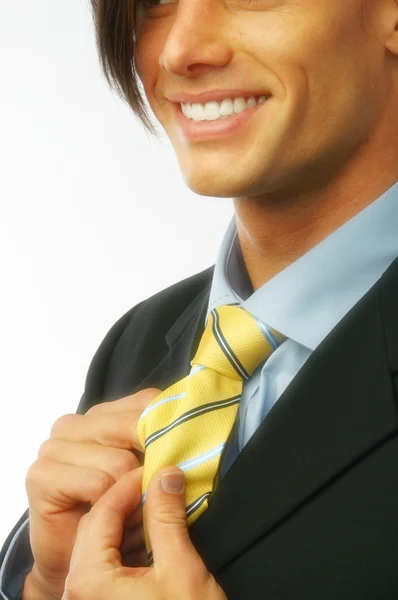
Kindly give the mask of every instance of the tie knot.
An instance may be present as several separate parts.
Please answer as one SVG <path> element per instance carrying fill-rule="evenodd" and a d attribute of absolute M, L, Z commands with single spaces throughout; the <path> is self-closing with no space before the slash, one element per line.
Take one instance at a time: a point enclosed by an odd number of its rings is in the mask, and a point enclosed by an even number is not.
<path fill-rule="evenodd" d="M 235 305 L 222 305 L 211 311 L 197 351 L 190 365 L 200 365 L 208 367 L 224 375 L 237 379 L 247 380 L 261 363 L 271 355 L 274 350 L 287 338 L 283 335 L 260 321 L 243 308 Z"/>

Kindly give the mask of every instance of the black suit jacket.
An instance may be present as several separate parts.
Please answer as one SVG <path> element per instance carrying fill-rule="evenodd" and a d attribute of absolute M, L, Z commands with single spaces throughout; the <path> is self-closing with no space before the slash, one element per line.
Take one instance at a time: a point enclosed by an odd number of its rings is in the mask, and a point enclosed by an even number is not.
<path fill-rule="evenodd" d="M 209 507 L 189 529 L 192 541 L 230 600 L 398 600 L 398 257 L 373 287 L 338 324 L 316 349 L 270 411 L 231 467 L 210 500 Z M 164 389 L 187 374 L 203 332 L 214 266 L 175 284 L 135 306 L 114 325 L 104 339 L 91 362 L 78 412 L 83 413 L 96 403 L 117 399 L 149 387 Z"/>

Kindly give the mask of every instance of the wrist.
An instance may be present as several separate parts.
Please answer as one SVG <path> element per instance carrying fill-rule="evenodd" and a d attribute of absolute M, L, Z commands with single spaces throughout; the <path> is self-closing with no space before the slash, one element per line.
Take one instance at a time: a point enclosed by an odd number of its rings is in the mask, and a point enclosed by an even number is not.
<path fill-rule="evenodd" d="M 21 600 L 61 600 L 64 589 L 64 581 L 57 580 L 53 582 L 49 582 L 41 576 L 34 563 L 32 570 L 26 577 L 21 597 Z"/>

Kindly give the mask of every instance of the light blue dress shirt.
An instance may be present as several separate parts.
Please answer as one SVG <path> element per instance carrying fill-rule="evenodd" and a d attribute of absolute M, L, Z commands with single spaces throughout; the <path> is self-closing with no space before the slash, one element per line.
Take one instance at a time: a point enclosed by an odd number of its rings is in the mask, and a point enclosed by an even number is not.
<path fill-rule="evenodd" d="M 220 472 L 222 478 L 272 407 L 315 349 L 336 325 L 376 282 L 398 255 L 398 182 L 380 197 L 279 273 L 254 292 L 244 262 L 237 232 L 235 215 L 231 220 L 223 239 L 216 262 L 210 294 L 206 323 L 211 310 L 223 304 L 237 303 L 261 321 L 288 337 L 255 371 L 250 379 L 244 382 L 238 414 L 237 429 L 234 441 L 226 452 L 224 465 Z"/>

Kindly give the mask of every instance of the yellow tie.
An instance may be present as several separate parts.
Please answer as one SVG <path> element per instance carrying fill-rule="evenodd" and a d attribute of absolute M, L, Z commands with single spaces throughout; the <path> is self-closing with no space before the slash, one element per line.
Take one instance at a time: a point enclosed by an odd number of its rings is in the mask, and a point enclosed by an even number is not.
<path fill-rule="evenodd" d="M 223 305 L 211 311 L 197 351 L 192 361 L 190 374 L 173 384 L 149 403 L 138 421 L 137 430 L 140 443 L 145 450 L 142 489 L 143 519 L 145 538 L 149 564 L 154 564 L 145 518 L 145 501 L 147 489 L 152 478 L 161 468 L 174 464 L 184 471 L 186 488 L 186 510 L 188 527 L 208 508 L 208 500 L 213 490 L 222 452 L 232 428 L 237 414 L 244 381 L 249 379 L 255 370 L 287 338 L 258 320 L 242 307 L 235 305 Z"/>

